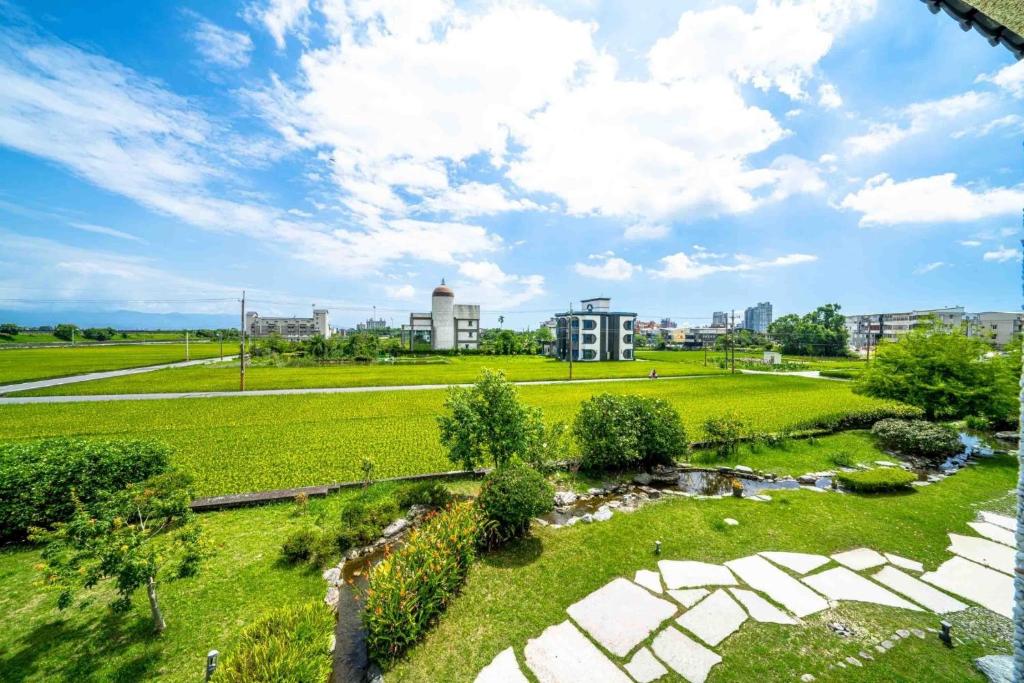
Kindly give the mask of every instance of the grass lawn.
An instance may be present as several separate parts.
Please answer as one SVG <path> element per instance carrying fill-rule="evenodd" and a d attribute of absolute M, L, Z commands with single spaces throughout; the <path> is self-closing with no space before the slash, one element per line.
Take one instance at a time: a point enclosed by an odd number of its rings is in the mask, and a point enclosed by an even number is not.
<path fill-rule="evenodd" d="M 847 453 L 854 464 L 872 465 L 877 460 L 893 460 L 893 457 L 877 449 L 869 431 L 853 430 L 837 434 L 809 439 L 793 439 L 780 447 L 772 448 L 747 445 L 741 445 L 736 454 L 723 459 L 710 450 L 695 451 L 691 456 L 691 463 L 710 466 L 727 465 L 746 465 L 761 471 L 784 475 L 798 476 L 810 472 L 834 470 L 837 466 L 832 457 L 840 453 Z"/>
<path fill-rule="evenodd" d="M 13 349 L 0 349 L 0 384 L 5 384 L 94 372 L 161 364 L 185 360 L 185 344 L 153 344 L 149 345 L 116 345 Z M 189 343 L 190 359 L 212 358 L 219 355 L 219 344 L 208 342 Z M 233 347 L 225 345 L 225 354 L 231 354 Z"/>
<path fill-rule="evenodd" d="M 174 464 L 195 477 L 198 496 L 322 484 L 359 478 L 362 458 L 371 458 L 380 477 L 453 469 L 439 443 L 436 417 L 443 411 L 444 390 L 422 390 L 323 395 L 299 395 L 89 403 L 0 405 L 0 440 L 59 436 L 141 436 L 161 439 L 175 448 Z M 572 421 L 582 400 L 601 392 L 658 396 L 671 402 L 679 412 L 692 442 L 703 439 L 701 426 L 708 416 L 734 412 L 753 428 L 769 431 L 835 415 L 898 405 L 891 402 L 856 395 L 843 383 L 790 377 L 725 375 L 686 379 L 593 384 L 523 386 L 518 389 L 525 402 L 542 407 L 548 420 Z"/>
<path fill-rule="evenodd" d="M 446 362 L 434 364 L 353 364 L 316 367 L 249 367 L 246 371 L 247 389 L 278 389 L 324 387 L 376 386 L 467 383 L 474 381 L 483 368 L 502 370 L 512 381 L 568 380 L 568 363 L 538 356 L 463 356 L 447 358 Z M 237 362 L 206 366 L 168 369 L 140 376 L 121 377 L 27 392 L 18 395 L 69 395 L 211 391 L 238 391 L 239 373 Z M 573 379 L 618 378 L 644 378 L 655 368 L 661 376 L 724 374 L 723 369 L 688 361 L 658 363 L 636 362 L 582 362 L 573 364 Z"/>
<path fill-rule="evenodd" d="M 980 509 L 1005 509 L 1012 501 L 1006 493 L 1016 482 L 1016 459 L 1005 456 L 979 463 L 936 485 L 907 494 L 867 496 L 811 493 L 806 491 L 771 491 L 773 502 L 762 504 L 729 498 L 703 501 L 670 499 L 603 523 L 559 529 L 538 529 L 533 537 L 475 563 L 464 589 L 432 632 L 385 676 L 388 681 L 470 681 L 501 650 L 513 646 L 522 663 L 522 646 L 546 628 L 567 618 L 565 608 L 617 577 L 632 577 L 637 569 L 656 569 L 653 541 L 662 540 L 662 559 L 688 559 L 721 562 L 764 550 L 828 553 L 864 546 L 922 560 L 929 571 L 949 557 L 947 531 L 970 533 L 966 525 Z M 717 649 L 725 660 L 713 670 L 710 681 L 791 681 L 810 671 L 820 680 L 895 681 L 982 681 L 971 660 L 982 655 L 1010 652 L 1011 622 L 978 609 L 948 616 L 961 643 L 950 651 L 932 636 L 926 641 L 910 638 L 862 669 L 827 671 L 827 664 L 871 647 L 898 628 L 937 627 L 939 616 L 847 602 L 834 609 L 806 618 L 804 627 L 749 623 Z M 826 624 L 839 620 L 853 627 L 855 635 L 845 640 L 831 633 Z M 721 522 L 726 516 L 739 520 L 739 526 L 729 527 Z"/>
<path fill-rule="evenodd" d="M 111 342 L 134 341 L 184 341 L 184 331 L 140 331 L 123 333 L 117 332 Z M 59 338 L 48 332 L 22 331 L 15 335 L 0 335 L 0 344 L 65 344 L 70 342 Z M 82 337 L 80 330 L 75 336 L 76 344 L 88 344 L 97 343 Z"/>

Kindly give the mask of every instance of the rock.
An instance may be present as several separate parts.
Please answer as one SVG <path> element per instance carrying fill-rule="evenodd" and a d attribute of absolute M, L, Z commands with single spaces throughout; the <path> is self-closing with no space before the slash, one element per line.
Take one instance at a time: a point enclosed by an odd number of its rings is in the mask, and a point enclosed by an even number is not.
<path fill-rule="evenodd" d="M 615 501 L 610 501 L 607 505 L 602 507 L 607 507 L 614 510 L 622 506 L 622 501 L 618 500 L 613 500 Z"/>
<path fill-rule="evenodd" d="M 883 648 L 883 651 L 887 651 L 896 645 L 890 640 L 885 640 L 880 643 L 880 647 Z"/>
<path fill-rule="evenodd" d="M 400 533 L 409 527 L 410 523 L 408 519 L 404 518 L 401 518 L 396 520 L 386 527 L 382 532 L 384 537 L 389 538 Z"/>
<path fill-rule="evenodd" d="M 912 634 L 920 639 L 925 639 L 926 635 L 924 631 L 920 629 L 914 628 L 915 629 L 910 629 Z"/>
<path fill-rule="evenodd" d="M 862 659 L 868 661 L 873 661 L 874 657 L 869 653 L 865 651 L 859 651 L 858 656 Z"/>
<path fill-rule="evenodd" d="M 1001 440 L 1014 441 L 1019 440 L 1019 433 L 1016 431 L 999 431 L 994 434 L 994 437 Z"/>
<path fill-rule="evenodd" d="M 579 521 L 586 523 L 592 523 L 594 520 L 594 516 L 590 513 L 586 513 L 579 518 Z"/>
<path fill-rule="evenodd" d="M 548 522 L 540 518 L 534 518 L 534 522 L 538 524 L 539 526 L 544 527 L 548 526 L 549 524 Z"/>
<path fill-rule="evenodd" d="M 1013 658 L 1009 655 L 990 655 L 979 658 L 975 660 L 975 665 L 978 669 L 987 679 L 991 683 L 1012 683 L 1014 679 L 1013 676 Z"/>
<path fill-rule="evenodd" d="M 807 473 L 809 474 L 800 475 L 797 479 L 798 483 L 808 485 L 812 485 L 816 482 L 819 477 L 814 473 Z"/>
<path fill-rule="evenodd" d="M 559 491 L 554 494 L 554 504 L 559 507 L 569 506 L 575 503 L 578 497 L 573 491 Z"/>
<path fill-rule="evenodd" d="M 801 675 L 799 680 L 803 683 L 811 683 L 816 680 L 815 676 L 809 673 L 804 673 L 806 674 Z"/>
<path fill-rule="evenodd" d="M 379 667 L 375 664 L 372 664 L 368 670 L 366 679 L 367 683 L 384 683 L 384 679 L 383 674 Z"/>
<path fill-rule="evenodd" d="M 330 584 L 334 585 L 339 581 L 341 574 L 341 570 L 337 567 L 333 567 L 323 571 L 322 578 Z"/>
<path fill-rule="evenodd" d="M 340 598 L 340 592 L 338 588 L 334 586 L 328 587 L 324 601 L 326 605 L 332 608 L 336 607 Z"/>
<path fill-rule="evenodd" d="M 726 525 L 731 526 L 735 526 L 740 525 L 738 521 L 732 518 L 726 518 L 723 520 Z"/>
<path fill-rule="evenodd" d="M 640 473 L 633 478 L 633 482 L 638 485 L 643 486 L 647 486 L 652 482 L 652 478 L 650 474 L 644 473 Z"/>
<path fill-rule="evenodd" d="M 751 467 L 743 465 L 738 465 L 734 467 L 734 471 L 745 473 L 753 473 L 754 470 Z"/>
<path fill-rule="evenodd" d="M 593 488 L 588 488 L 587 493 L 590 495 L 599 495 L 604 493 L 604 490 L 600 488 L 595 488 L 591 487 Z"/>
<path fill-rule="evenodd" d="M 876 645 L 875 648 L 876 651 L 883 654 L 887 651 L 886 648 L 882 647 L 882 645 Z"/>
<path fill-rule="evenodd" d="M 883 467 L 899 467 L 900 465 L 896 463 L 890 461 L 882 460 L 878 460 L 873 464 Z"/>
<path fill-rule="evenodd" d="M 906 638 L 910 637 L 911 633 L 909 630 L 905 629 L 900 629 L 895 633 L 901 638 Z"/>
<path fill-rule="evenodd" d="M 849 656 L 844 660 L 848 663 L 853 666 L 862 667 L 863 665 L 858 659 L 852 656 Z"/>
<path fill-rule="evenodd" d="M 415 504 L 410 507 L 406 516 L 411 519 L 415 519 L 421 517 L 430 512 L 431 508 L 425 505 Z"/>
<path fill-rule="evenodd" d="M 613 514 L 610 508 L 606 505 L 602 505 L 593 515 L 593 521 L 600 522 L 606 521 L 611 519 Z"/>

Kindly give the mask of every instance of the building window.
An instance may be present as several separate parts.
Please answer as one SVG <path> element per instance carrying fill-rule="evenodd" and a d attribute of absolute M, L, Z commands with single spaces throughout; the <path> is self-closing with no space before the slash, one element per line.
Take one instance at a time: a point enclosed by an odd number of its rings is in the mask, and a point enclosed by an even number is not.
<path fill-rule="evenodd" d="M 633 322 L 632 320 L 625 320 L 623 324 L 623 329 L 628 330 L 632 330 Z"/>
<path fill-rule="evenodd" d="M 631 334 L 625 334 L 623 337 L 623 342 L 626 344 L 632 344 L 633 338 Z"/>
<path fill-rule="evenodd" d="M 592 330 L 596 328 L 596 321 L 589 319 L 585 319 L 583 322 L 583 330 Z"/>
<path fill-rule="evenodd" d="M 632 357 L 632 350 L 630 349 L 624 349 L 622 352 L 622 357 L 625 359 L 631 359 Z"/>
<path fill-rule="evenodd" d="M 596 356 L 596 351 L 589 349 L 585 349 L 582 353 L 582 360 L 593 360 Z"/>
<path fill-rule="evenodd" d="M 579 335 L 577 334 L 573 334 L 571 340 L 571 341 L 573 345 L 578 347 L 579 345 Z"/>
<path fill-rule="evenodd" d="M 572 318 L 571 323 L 573 327 L 579 327 L 579 319 L 577 318 Z"/>
<path fill-rule="evenodd" d="M 583 335 L 583 344 L 594 344 L 597 340 L 596 335 L 587 333 Z"/>

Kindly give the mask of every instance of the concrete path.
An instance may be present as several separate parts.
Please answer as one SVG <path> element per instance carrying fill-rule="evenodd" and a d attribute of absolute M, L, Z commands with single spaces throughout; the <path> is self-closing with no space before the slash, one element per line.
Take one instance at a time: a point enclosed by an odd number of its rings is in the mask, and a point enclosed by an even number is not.
<path fill-rule="evenodd" d="M 244 392 L 234 391 L 92 395 L 68 396 L 0 397 L 0 405 L 40 403 L 54 403 L 157 400 L 174 399 L 238 397 L 307 394 L 330 394 L 390 391 L 413 391 L 445 389 L 449 387 L 470 387 L 472 383 L 456 384 L 389 385 L 375 386 L 248 390 Z M 512 382 L 521 386 L 576 384 L 590 384 L 624 382 L 638 382 L 686 380 L 725 376 L 721 374 L 704 374 L 667 377 L 660 377 L 656 380 L 640 377 L 569 380 L 542 380 Z M 28 390 L 78 381 L 86 381 L 139 373 L 167 367 L 180 367 L 187 364 L 182 363 L 79 376 L 52 380 L 57 384 L 29 383 L 38 386 L 18 385 L 0 386 L 0 393 Z M 208 361 L 191 361 L 189 364 L 212 362 Z"/>
<path fill-rule="evenodd" d="M 768 551 L 718 565 L 692 561 L 664 560 L 657 562 L 657 570 L 639 570 L 633 582 L 619 577 L 565 609 L 569 618 L 527 642 L 524 649 L 506 648 L 482 671 L 475 683 L 488 683 L 499 680 L 525 680 L 520 662 L 542 683 L 573 683 L 580 680 L 627 681 L 622 672 L 628 672 L 636 682 L 651 683 L 673 671 L 689 683 L 703 683 L 724 657 L 716 649 L 749 620 L 801 627 L 802 617 L 834 607 L 841 601 L 865 602 L 915 612 L 943 614 L 967 609 L 969 601 L 1010 619 L 1013 602 L 1012 578 L 959 555 L 960 551 L 976 554 L 978 549 L 964 540 L 977 542 L 989 558 L 991 540 L 952 534 L 954 556 L 935 571 L 915 577 L 889 564 L 889 557 L 866 547 L 825 556 Z M 830 663 L 807 658 L 810 671 L 799 678 L 810 681 L 837 668 L 868 667 L 904 639 L 930 637 L 924 630 L 905 627 L 882 639 L 871 654 L 867 649 Z M 682 609 L 661 597 L 662 580 L 673 598 L 673 585 L 704 586 L 694 600 L 681 601 Z M 898 556 L 900 566 L 916 565 L 915 574 L 925 568 L 919 563 Z M 737 577 L 750 588 L 718 588 L 723 584 L 734 584 Z M 505 678 L 493 677 L 498 670 Z M 928 628 L 934 639 L 938 632 Z"/>
<path fill-rule="evenodd" d="M 82 382 L 112 378 L 157 371 L 162 369 L 186 367 L 225 361 L 237 359 L 237 355 L 222 358 L 218 357 L 130 368 L 45 379 L 6 385 L 0 385 L 0 395 L 15 392 L 41 389 Z"/>
<path fill-rule="evenodd" d="M 778 376 L 791 376 L 836 381 L 849 381 L 844 379 L 829 377 L 822 377 L 819 370 L 791 371 L 761 371 L 757 370 L 741 369 L 740 372 L 744 374 L 769 375 Z"/>

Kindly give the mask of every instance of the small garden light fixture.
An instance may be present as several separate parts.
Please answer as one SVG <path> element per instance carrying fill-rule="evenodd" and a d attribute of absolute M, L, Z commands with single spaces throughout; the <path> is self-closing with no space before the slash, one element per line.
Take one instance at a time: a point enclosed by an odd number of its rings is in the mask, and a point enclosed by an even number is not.
<path fill-rule="evenodd" d="M 654 551 L 656 555 L 660 555 L 661 553 L 661 541 L 656 539 L 654 547 Z"/>
<path fill-rule="evenodd" d="M 951 624 L 944 620 L 940 622 L 940 628 L 939 639 L 948 647 L 953 647 L 951 631 Z"/>
<path fill-rule="evenodd" d="M 209 682 L 217 667 L 219 652 L 216 650 L 210 650 L 206 659 L 205 680 Z"/>

